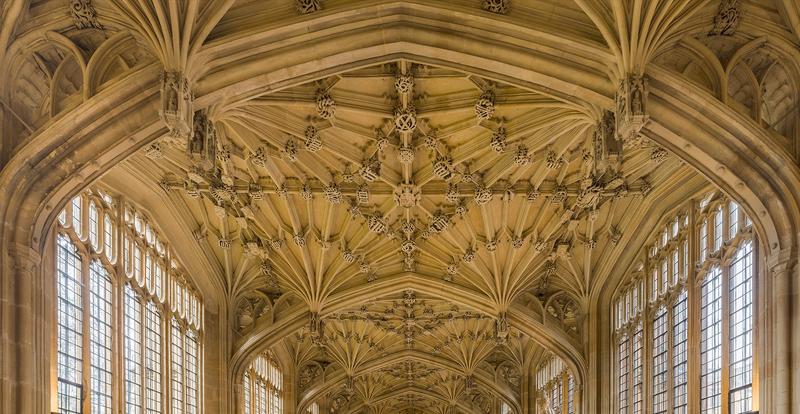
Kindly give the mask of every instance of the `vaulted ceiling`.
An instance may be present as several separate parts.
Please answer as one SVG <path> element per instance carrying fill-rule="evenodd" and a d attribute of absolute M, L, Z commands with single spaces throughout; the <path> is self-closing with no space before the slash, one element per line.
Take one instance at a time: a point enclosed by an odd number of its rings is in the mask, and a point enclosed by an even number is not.
<path fill-rule="evenodd" d="M 30 1 L 26 13 L 8 6 L 2 16 L 23 13 L 15 27 L 17 40 L 4 53 L 4 120 L 3 161 L 41 128 L 103 91 L 141 86 L 143 95 L 159 96 L 159 114 L 171 130 L 164 135 L 163 123 L 147 128 L 158 136 L 106 173 L 101 182 L 117 192 L 132 195 L 188 235 L 185 260 L 207 264 L 198 278 L 228 319 L 232 338 L 229 353 L 273 352 L 297 375 L 297 401 L 304 407 L 323 397 L 343 413 L 371 407 L 372 412 L 485 412 L 495 398 L 519 406 L 525 372 L 555 352 L 554 343 L 585 353 L 587 311 L 624 253 L 641 247 L 624 244 L 650 229 L 640 227 L 708 184 L 695 169 L 639 132 L 648 120 L 641 106 L 636 134 L 621 134 L 627 120 L 613 102 L 620 81 L 638 83 L 639 103 L 647 103 L 646 66 L 691 84 L 754 120 L 791 151 L 797 85 L 779 47 L 766 48 L 767 40 L 718 19 L 720 1 L 648 1 L 648 14 L 630 14 L 627 2 L 515 0 L 508 10 L 505 1 L 225 1 L 173 2 L 118 0 Z M 465 45 L 500 44 L 507 48 L 528 47 L 532 56 L 548 56 L 546 71 L 565 70 L 564 82 L 513 81 L 481 72 L 474 62 L 454 64 L 402 53 L 338 67 L 316 77 L 284 70 L 261 76 L 250 76 L 274 54 L 288 61 L 323 47 L 329 33 L 352 31 L 347 39 L 356 43 L 368 19 L 385 19 L 386 37 L 411 26 L 444 33 L 457 20 Z M 789 33 L 793 28 L 784 1 L 741 1 L 749 30 L 764 23 Z M 265 347 L 262 335 L 286 319 L 304 320 Z M 154 85 L 136 85 L 131 73 L 163 70 L 161 92 Z M 138 119 L 120 119 L 120 128 L 136 132 Z M 587 81 L 578 89 L 574 68 Z M 345 52 L 334 57 L 350 64 Z M 11 36 L 4 26 L 0 41 Z"/>

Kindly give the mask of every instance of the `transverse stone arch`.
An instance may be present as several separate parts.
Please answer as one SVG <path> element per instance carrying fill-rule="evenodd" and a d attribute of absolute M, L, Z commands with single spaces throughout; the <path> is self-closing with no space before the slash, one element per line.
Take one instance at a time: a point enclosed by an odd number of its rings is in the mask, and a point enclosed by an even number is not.
<path fill-rule="evenodd" d="M 736 115 L 728 112 L 720 119 L 709 120 L 706 114 L 698 116 L 705 124 L 713 126 L 714 134 L 695 134 L 691 127 L 676 125 L 696 115 L 689 115 L 710 103 L 690 89 L 681 88 L 668 76 L 662 77 L 657 68 L 652 72 L 655 88 L 661 95 L 654 104 L 652 118 L 658 121 L 649 127 L 657 142 L 669 147 L 742 202 L 757 222 L 758 229 L 774 252 L 794 248 L 796 240 L 797 206 L 793 198 L 796 189 L 785 184 L 797 177 L 796 168 L 785 154 L 767 147 L 763 142 L 770 142 L 763 134 Z M 126 75 L 135 87 L 144 87 L 146 97 L 129 102 L 125 98 L 126 91 L 115 90 L 82 105 L 77 111 L 93 112 L 100 102 L 119 109 L 115 114 L 130 114 L 134 120 L 122 128 L 128 131 L 108 131 L 108 125 L 92 125 L 77 133 L 70 125 L 81 120 L 53 120 L 32 142 L 21 149 L 19 158 L 12 160 L 11 172 L 5 171 L 0 179 L 4 188 L 20 189 L 20 194 L 3 198 L 4 218 L 6 222 L 18 222 L 23 229 L 14 240 L 24 245 L 42 246 L 39 237 L 49 225 L 57 208 L 47 205 L 61 203 L 83 185 L 85 180 L 95 178 L 126 155 L 164 133 L 154 116 L 153 83 L 151 75 L 159 69 L 152 67 Z M 747 171 L 716 171 L 713 166 L 717 164 L 754 167 Z M 79 151 L 75 167 L 58 162 L 71 150 Z M 68 142 L 67 148 L 54 153 L 53 158 L 44 158 L 61 142 Z M 40 206 L 37 211 L 16 213 L 23 204 Z M 97 154 L 89 154 L 89 149 L 101 151 L 101 157 L 94 164 L 88 163 Z M 689 92 L 688 96 L 665 97 L 676 90 Z M 716 147 L 722 141 L 729 149 L 718 153 Z M 690 137 L 696 140 L 693 145 L 680 137 Z M 111 122 L 110 117 L 100 116 L 102 122 Z M 596 101 L 609 102 L 607 94 Z M 504 79 L 513 79 L 510 73 L 504 73 Z M 752 187 L 738 188 L 740 182 Z M 681 149 L 685 143 L 696 146 Z M 127 98 L 135 94 L 128 88 Z M 736 150 L 751 156 L 736 155 Z M 4 236 L 4 247 L 10 239 Z M 430 49 L 420 54 L 433 54 Z M 34 181 L 38 186 L 31 190 Z M 598 90 L 609 89 L 605 85 Z M 136 126 L 130 124 L 145 121 Z M 26 194 L 28 202 L 22 202 Z M 531 82 L 523 79 L 520 83 Z"/>

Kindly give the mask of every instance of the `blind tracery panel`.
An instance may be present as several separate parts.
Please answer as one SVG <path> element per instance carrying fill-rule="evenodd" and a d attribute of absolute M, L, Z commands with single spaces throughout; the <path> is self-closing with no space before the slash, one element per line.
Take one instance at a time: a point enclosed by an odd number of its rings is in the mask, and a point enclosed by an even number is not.
<path fill-rule="evenodd" d="M 61 413 L 85 413 L 97 414 L 117 412 L 115 400 L 126 414 L 173 413 L 198 414 L 200 409 L 200 390 L 202 305 L 195 291 L 180 274 L 176 261 L 149 221 L 133 207 L 99 190 L 89 190 L 73 199 L 59 215 L 59 228 L 56 238 L 56 297 L 57 410 Z M 173 354 L 174 349 L 181 349 L 180 359 Z"/>
<path fill-rule="evenodd" d="M 616 411 L 621 414 L 642 412 L 635 406 L 638 399 L 634 352 L 637 348 L 633 337 L 642 324 L 648 332 L 645 363 L 649 375 L 645 378 L 648 406 L 647 412 L 740 414 L 753 410 L 754 347 L 753 343 L 755 251 L 750 220 L 736 203 L 711 195 L 667 221 L 644 250 L 644 256 L 615 297 L 614 314 Z M 690 355 L 689 338 L 697 338 L 698 348 Z M 696 395 L 695 407 L 690 407 L 690 394 Z M 648 299 L 640 299 L 643 291 L 648 292 Z M 688 322 L 692 319 L 699 321 L 694 326 Z"/>

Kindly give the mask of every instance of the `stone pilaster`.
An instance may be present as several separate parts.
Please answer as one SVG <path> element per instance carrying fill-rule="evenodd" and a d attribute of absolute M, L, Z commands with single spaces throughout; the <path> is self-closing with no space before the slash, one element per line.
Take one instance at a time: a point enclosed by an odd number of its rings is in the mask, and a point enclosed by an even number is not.
<path fill-rule="evenodd" d="M 767 401 L 759 408 L 764 412 L 787 413 L 792 411 L 793 395 L 792 382 L 800 377 L 792 363 L 797 362 L 797 357 L 792 358 L 792 352 L 800 344 L 800 340 L 792 336 L 800 326 L 800 313 L 797 309 L 800 298 L 796 289 L 800 283 L 796 281 L 797 256 L 787 249 L 767 257 L 764 287 L 767 293 L 767 302 L 762 306 L 768 318 L 767 327 L 768 331 L 760 333 L 771 339 L 762 353 L 761 378 L 767 379 L 768 383 L 762 385 Z"/>
<path fill-rule="evenodd" d="M 3 399 L 2 406 L 6 412 L 31 413 L 43 413 L 48 411 L 46 396 L 48 384 L 46 379 L 49 350 L 45 345 L 45 323 L 42 311 L 43 289 L 40 272 L 41 257 L 33 248 L 15 243 L 8 250 L 3 273 L 2 294 L 3 319 L 2 323 L 3 379 Z"/>

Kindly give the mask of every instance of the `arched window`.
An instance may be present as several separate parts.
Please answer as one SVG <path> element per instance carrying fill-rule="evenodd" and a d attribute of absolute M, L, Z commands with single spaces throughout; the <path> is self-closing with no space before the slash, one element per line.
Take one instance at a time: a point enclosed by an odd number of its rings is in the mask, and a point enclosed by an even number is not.
<path fill-rule="evenodd" d="M 167 249 L 158 249 L 158 236 L 142 213 L 136 212 L 139 227 L 132 221 L 134 208 L 126 205 L 124 215 L 118 214 L 120 202 L 102 191 L 90 190 L 73 199 L 59 216 L 59 226 L 56 237 L 56 311 L 57 333 L 57 408 L 59 413 L 113 413 L 118 401 L 125 413 L 145 413 L 198 414 L 200 405 L 201 312 L 199 298 L 180 275 L 177 269 L 166 270 L 165 263 L 174 263 L 172 253 Z M 193 308 L 187 312 L 185 303 L 175 304 L 163 294 L 164 279 L 181 286 L 182 296 Z M 115 254 L 117 243 L 121 243 L 123 253 L 119 264 Z M 149 228 L 151 233 L 149 238 L 138 229 Z M 142 283 L 149 277 L 152 283 Z"/>
<path fill-rule="evenodd" d="M 754 373 L 753 324 L 754 243 L 750 221 L 737 204 L 721 197 L 707 197 L 699 204 L 691 207 L 697 211 L 692 220 L 696 225 L 690 227 L 688 208 L 668 221 L 655 234 L 645 250 L 646 254 L 615 296 L 615 362 L 616 411 L 621 414 L 645 412 L 662 413 L 709 413 L 738 414 L 753 411 L 753 377 Z M 636 389 L 640 382 L 637 338 L 641 339 L 641 332 L 646 332 L 647 344 L 643 361 L 649 375 L 644 379 L 646 396 Z M 648 303 L 642 304 L 632 298 L 643 289 L 641 280 L 648 282 L 647 291 L 651 293 Z M 694 354 L 690 354 L 689 338 L 698 338 L 699 346 Z M 693 392 L 700 406 L 690 407 L 689 396 Z M 692 240 L 697 240 L 695 250 L 688 248 Z M 689 319 L 699 322 L 690 326 Z"/>
<path fill-rule="evenodd" d="M 245 372 L 242 380 L 243 410 L 244 414 L 282 414 L 283 410 L 283 395 L 282 391 L 283 375 L 271 353 L 267 353 L 256 357 Z"/>
<path fill-rule="evenodd" d="M 536 375 L 536 385 L 542 398 L 549 409 L 558 414 L 575 414 L 575 389 L 574 378 L 567 368 L 563 361 L 559 358 L 551 356 L 540 365 Z"/>

